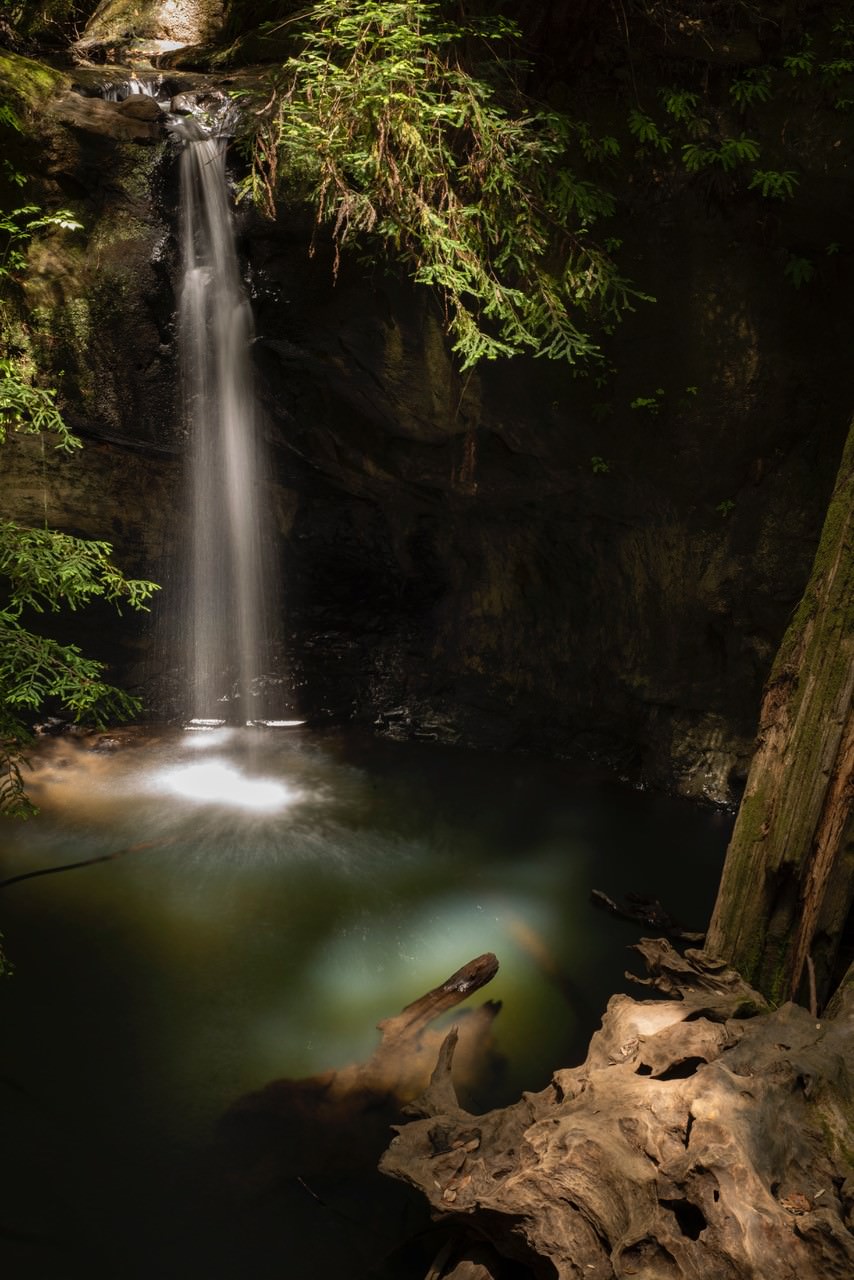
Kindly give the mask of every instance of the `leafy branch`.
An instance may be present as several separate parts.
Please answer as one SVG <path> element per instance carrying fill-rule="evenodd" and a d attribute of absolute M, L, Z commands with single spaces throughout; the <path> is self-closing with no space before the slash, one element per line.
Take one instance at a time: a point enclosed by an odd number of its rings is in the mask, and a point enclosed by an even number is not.
<path fill-rule="evenodd" d="M 69 430 L 55 402 L 57 393 L 52 389 L 46 389 L 31 385 L 24 376 L 19 362 L 4 356 L 0 361 L 0 444 L 5 443 L 8 430 L 30 434 L 51 434 L 57 437 L 56 448 L 69 452 L 81 447 L 82 442 Z"/>
<path fill-rule="evenodd" d="M 56 612 L 63 604 L 74 610 L 100 596 L 117 607 L 124 601 L 135 609 L 143 609 L 157 587 L 148 580 L 127 579 L 111 561 L 112 545 L 105 541 L 83 539 L 49 529 L 29 529 L 10 521 L 0 521 L 0 574 L 10 581 L 6 613 L 18 618 L 26 606 L 42 614 L 46 608 Z"/>
<path fill-rule="evenodd" d="M 447 327 L 464 370 L 480 360 L 528 352 L 573 362 L 600 355 L 587 330 L 591 323 L 609 326 L 642 294 L 620 275 L 609 254 L 592 239 L 591 227 L 614 211 L 613 197 L 569 163 L 574 152 L 582 165 L 607 161 L 619 150 L 615 139 L 593 139 L 589 129 L 555 112 L 537 110 L 464 70 L 462 55 L 465 42 L 515 40 L 516 26 L 501 17 L 450 24 L 441 17 L 438 4 L 383 0 L 323 0 L 313 6 L 302 29 L 302 51 L 286 62 L 270 102 L 257 118 L 250 142 L 253 166 L 243 189 L 273 215 L 280 192 L 296 192 L 315 206 L 317 224 L 331 228 L 337 272 L 342 248 L 352 241 L 372 236 L 407 265 L 415 282 L 434 287 L 443 299 Z M 510 70 L 496 55 L 492 66 Z"/>
<path fill-rule="evenodd" d="M 67 230 L 82 230 L 82 225 L 69 210 L 63 209 L 47 212 L 32 203 L 7 212 L 0 212 L 0 236 L 6 237 L 0 256 L 0 281 L 25 268 L 27 262 L 22 248 L 37 231 L 52 228 Z"/>

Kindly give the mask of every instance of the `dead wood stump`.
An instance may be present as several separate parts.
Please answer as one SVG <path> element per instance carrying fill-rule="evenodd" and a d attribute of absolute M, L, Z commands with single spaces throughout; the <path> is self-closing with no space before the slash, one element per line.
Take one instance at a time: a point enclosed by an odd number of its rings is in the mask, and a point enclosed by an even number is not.
<path fill-rule="evenodd" d="M 854 987 L 844 992 L 833 1018 L 819 1021 L 793 1003 L 772 1011 L 734 972 L 698 950 L 681 957 L 665 941 L 639 943 L 653 983 L 673 998 L 637 1001 L 621 995 L 613 997 L 582 1067 L 557 1072 L 549 1088 L 487 1115 L 470 1115 L 459 1107 L 450 1075 L 456 1036 L 449 1034 L 427 1091 L 408 1110 L 421 1117 L 402 1127 L 381 1160 L 382 1171 L 421 1190 L 436 1217 L 466 1229 L 545 1280 L 766 1280 L 851 1280 L 854 1270 Z"/>

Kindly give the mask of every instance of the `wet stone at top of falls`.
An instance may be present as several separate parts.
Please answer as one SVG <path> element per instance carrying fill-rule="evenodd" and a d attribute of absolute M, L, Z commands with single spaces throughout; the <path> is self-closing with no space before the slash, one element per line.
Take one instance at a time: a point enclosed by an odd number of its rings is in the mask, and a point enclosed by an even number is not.
<path fill-rule="evenodd" d="M 164 112 L 154 97 L 137 93 L 129 95 L 117 104 L 118 110 L 123 116 L 144 121 L 157 121 L 163 118 Z"/>

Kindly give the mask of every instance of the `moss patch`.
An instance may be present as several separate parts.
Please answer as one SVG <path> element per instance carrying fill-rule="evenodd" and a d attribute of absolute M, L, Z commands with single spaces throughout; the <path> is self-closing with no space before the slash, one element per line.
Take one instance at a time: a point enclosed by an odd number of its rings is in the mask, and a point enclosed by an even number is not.
<path fill-rule="evenodd" d="M 12 53 L 6 50 L 0 50 L 0 95 L 19 111 L 33 112 L 41 107 L 46 98 L 70 86 L 71 81 L 69 76 L 42 63 Z"/>

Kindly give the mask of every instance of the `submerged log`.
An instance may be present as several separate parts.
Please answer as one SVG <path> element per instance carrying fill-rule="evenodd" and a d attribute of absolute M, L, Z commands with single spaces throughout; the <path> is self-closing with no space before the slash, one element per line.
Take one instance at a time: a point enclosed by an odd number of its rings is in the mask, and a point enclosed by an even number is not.
<path fill-rule="evenodd" d="M 732 969 L 696 950 L 681 957 L 663 939 L 638 946 L 655 983 L 673 998 L 637 1001 L 622 995 L 613 997 L 582 1067 L 556 1072 L 549 1088 L 487 1115 L 472 1115 L 459 1106 L 451 1077 L 456 1037 L 448 1035 L 428 1089 L 408 1110 L 420 1117 L 402 1127 L 381 1160 L 382 1171 L 421 1190 L 436 1216 L 545 1279 L 644 1280 L 849 1280 L 854 1271 L 854 1165 L 852 1161 L 854 988 L 844 989 L 834 1018 L 821 1022 L 791 1003 L 773 1011 Z"/>
<path fill-rule="evenodd" d="M 383 1038 L 368 1060 L 304 1079 L 279 1079 L 238 1100 L 220 1121 L 220 1139 L 243 1184 L 258 1189 L 287 1176 L 305 1177 L 374 1167 L 389 1138 L 391 1124 L 401 1118 L 403 1106 L 425 1089 L 446 1032 L 431 1025 L 491 980 L 499 968 L 495 956 L 488 952 L 465 965 L 447 980 L 377 1026 Z M 461 1011 L 458 1019 L 461 1050 L 460 1079 L 474 1083 L 492 1067 L 491 1027 L 501 1004 L 489 1000 L 478 1007 Z"/>
<path fill-rule="evenodd" d="M 590 900 L 593 905 L 616 917 L 656 929 L 672 940 L 696 946 L 702 945 L 705 934 L 687 930 L 661 905 L 660 901 L 632 892 L 625 895 L 623 904 L 619 904 L 600 890 L 593 889 L 590 894 Z"/>

